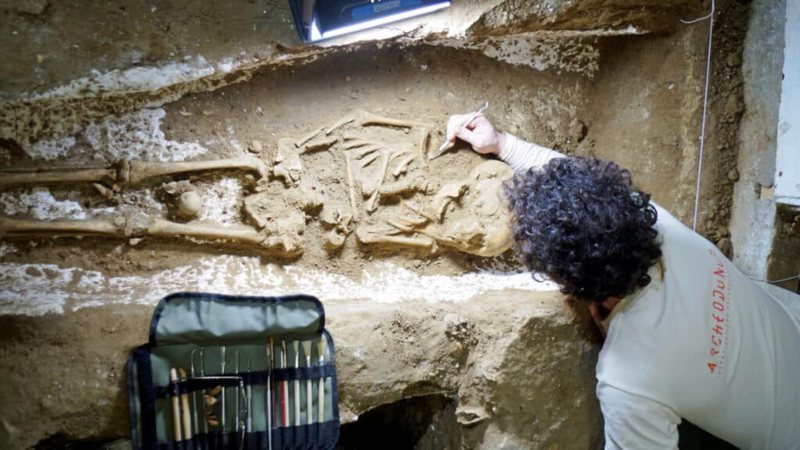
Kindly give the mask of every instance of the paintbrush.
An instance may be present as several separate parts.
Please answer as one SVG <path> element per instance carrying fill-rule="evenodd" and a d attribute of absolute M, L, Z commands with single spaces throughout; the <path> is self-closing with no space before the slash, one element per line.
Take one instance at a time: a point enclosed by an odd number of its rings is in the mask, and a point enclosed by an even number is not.
<path fill-rule="evenodd" d="M 307 413 L 307 424 L 311 424 L 313 420 L 312 415 L 312 381 L 309 377 L 306 381 Z M 311 353 L 312 345 L 311 341 L 303 341 L 302 346 L 306 361 L 306 367 L 311 367 Z"/>
<path fill-rule="evenodd" d="M 175 442 L 178 442 L 182 441 L 181 424 L 180 414 L 179 399 L 177 395 L 173 395 L 171 399 L 173 414 L 173 419 Z M 172 384 L 178 383 L 178 377 L 176 368 L 171 368 L 169 372 L 169 379 Z"/>
<path fill-rule="evenodd" d="M 453 141 L 446 140 L 436 151 L 428 157 L 428 160 L 432 160 L 439 157 L 451 148 L 452 148 L 455 142 Z M 488 109 L 489 104 L 487 100 L 481 108 L 468 117 L 468 120 L 464 122 L 460 129 L 461 130 L 465 129 L 471 122 L 481 114 Z"/>
<path fill-rule="evenodd" d="M 319 421 L 320 423 L 324 422 L 324 413 L 325 395 L 324 397 L 325 389 L 325 378 L 321 376 L 319 380 L 318 391 L 318 395 Z M 327 341 L 325 337 L 326 336 L 322 336 L 317 345 L 318 349 L 318 362 L 320 366 L 324 366 L 324 357 L 326 349 Z"/>

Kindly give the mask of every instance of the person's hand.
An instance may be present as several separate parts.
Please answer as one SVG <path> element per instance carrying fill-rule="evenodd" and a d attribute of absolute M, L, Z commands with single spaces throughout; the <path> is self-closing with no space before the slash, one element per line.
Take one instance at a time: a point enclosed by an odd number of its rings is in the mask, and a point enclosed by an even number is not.
<path fill-rule="evenodd" d="M 449 143 L 447 148 L 452 147 L 455 143 L 456 138 L 461 139 L 469 143 L 475 151 L 481 154 L 491 154 L 498 155 L 505 136 L 497 132 L 494 127 L 485 116 L 481 114 L 477 116 L 464 128 L 465 122 L 469 119 L 472 114 L 457 114 L 450 117 L 447 127 L 447 140 Z"/>

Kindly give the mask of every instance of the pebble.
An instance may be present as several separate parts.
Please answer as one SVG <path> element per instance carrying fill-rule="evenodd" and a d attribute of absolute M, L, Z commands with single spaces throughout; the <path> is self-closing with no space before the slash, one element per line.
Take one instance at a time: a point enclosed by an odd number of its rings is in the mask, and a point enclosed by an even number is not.
<path fill-rule="evenodd" d="M 249 152 L 256 153 L 261 153 L 263 149 L 263 147 L 262 143 L 258 140 L 255 140 L 251 141 L 247 148 Z"/>

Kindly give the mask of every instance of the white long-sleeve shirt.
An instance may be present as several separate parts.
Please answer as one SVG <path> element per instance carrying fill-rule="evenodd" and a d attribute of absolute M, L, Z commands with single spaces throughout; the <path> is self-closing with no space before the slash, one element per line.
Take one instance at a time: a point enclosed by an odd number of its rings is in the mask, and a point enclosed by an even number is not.
<path fill-rule="evenodd" d="M 677 425 L 684 418 L 720 438 L 744 449 L 800 449 L 800 296 L 779 288 L 750 280 L 709 242 L 686 227 L 664 209 L 655 205 L 658 215 L 656 226 L 662 243 L 663 276 L 659 264 L 650 268 L 651 284 L 622 299 L 608 319 L 608 333 L 597 363 L 597 393 L 605 421 L 606 449 L 675 449 L 678 443 Z M 562 155 L 508 135 L 499 156 L 517 170 L 539 167 L 551 159 Z"/>

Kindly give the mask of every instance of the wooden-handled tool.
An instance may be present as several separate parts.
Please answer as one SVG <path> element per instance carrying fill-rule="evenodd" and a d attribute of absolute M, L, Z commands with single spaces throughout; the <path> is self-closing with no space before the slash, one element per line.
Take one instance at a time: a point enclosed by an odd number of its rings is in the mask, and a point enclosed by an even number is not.
<path fill-rule="evenodd" d="M 171 400 L 172 404 L 173 419 L 174 433 L 174 441 L 178 442 L 182 441 L 181 424 L 179 400 L 178 396 L 172 396 Z M 170 382 L 174 384 L 178 382 L 178 376 L 176 368 L 171 368 L 169 374 L 169 378 Z"/>
<path fill-rule="evenodd" d="M 183 437 L 187 440 L 192 439 L 191 412 L 189 405 L 189 397 L 188 393 L 184 393 L 180 395 L 181 407 L 181 413 L 183 425 Z M 180 368 L 178 370 L 181 380 L 186 379 L 186 373 L 184 369 Z"/>

